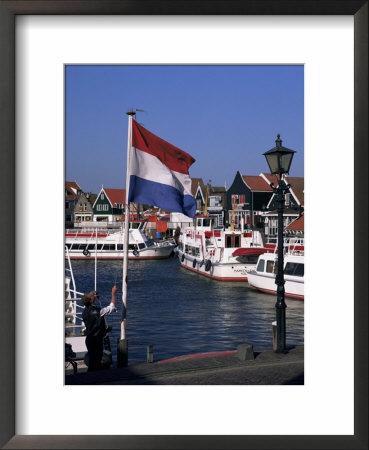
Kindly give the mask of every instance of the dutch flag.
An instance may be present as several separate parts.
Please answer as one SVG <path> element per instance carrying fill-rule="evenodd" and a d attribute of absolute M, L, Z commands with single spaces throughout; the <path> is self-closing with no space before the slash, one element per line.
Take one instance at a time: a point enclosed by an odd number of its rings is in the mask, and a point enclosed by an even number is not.
<path fill-rule="evenodd" d="M 196 212 L 196 201 L 191 192 L 191 180 L 189 174 L 189 167 L 196 161 L 192 156 L 155 135 L 140 125 L 132 119 L 129 177 L 129 188 L 128 201 L 141 204 L 156 206 L 168 211 L 182 213 L 189 217 L 194 217 Z"/>

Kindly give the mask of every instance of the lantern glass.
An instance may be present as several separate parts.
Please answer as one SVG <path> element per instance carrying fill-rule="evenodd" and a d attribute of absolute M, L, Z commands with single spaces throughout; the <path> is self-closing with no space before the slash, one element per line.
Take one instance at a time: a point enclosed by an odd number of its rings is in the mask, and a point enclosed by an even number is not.
<path fill-rule="evenodd" d="M 265 154 L 266 159 L 270 169 L 270 171 L 272 174 L 279 173 L 279 156 L 277 152 L 272 152 L 274 153 Z"/>
<path fill-rule="evenodd" d="M 290 168 L 293 156 L 293 153 L 291 152 L 286 152 L 282 154 L 281 154 L 279 159 L 280 161 L 280 165 L 281 173 L 289 173 Z"/>
<path fill-rule="evenodd" d="M 290 167 L 292 162 L 293 154 L 296 153 L 292 150 L 281 150 L 277 150 L 271 151 L 264 153 L 264 157 L 265 156 L 271 172 L 273 174 L 280 174 L 289 173 Z"/>

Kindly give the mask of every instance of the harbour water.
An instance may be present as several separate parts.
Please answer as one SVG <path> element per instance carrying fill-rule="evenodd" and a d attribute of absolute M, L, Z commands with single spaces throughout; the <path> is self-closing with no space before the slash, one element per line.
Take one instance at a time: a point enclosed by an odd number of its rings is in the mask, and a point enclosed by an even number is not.
<path fill-rule="evenodd" d="M 227 350 L 235 350 L 238 344 L 247 342 L 253 344 L 255 350 L 272 349 L 272 323 L 275 319 L 275 296 L 261 293 L 250 287 L 245 283 L 215 281 L 181 268 L 177 257 L 164 260 L 152 261 L 129 261 L 128 270 L 127 329 L 129 364 L 146 361 L 146 345 L 153 345 L 155 361 L 186 354 Z M 111 295 L 111 289 L 116 281 L 118 289 L 117 302 L 118 312 L 107 317 L 108 324 L 113 327 L 110 336 L 114 366 L 116 362 L 116 345 L 119 338 L 122 306 L 121 296 L 122 284 L 122 261 L 97 261 L 97 289 L 103 306 L 108 305 Z M 304 344 L 304 301 L 286 299 L 286 334 L 287 346 Z M 72 261 L 77 290 L 81 292 L 88 292 L 94 289 L 95 271 L 95 260 Z"/>

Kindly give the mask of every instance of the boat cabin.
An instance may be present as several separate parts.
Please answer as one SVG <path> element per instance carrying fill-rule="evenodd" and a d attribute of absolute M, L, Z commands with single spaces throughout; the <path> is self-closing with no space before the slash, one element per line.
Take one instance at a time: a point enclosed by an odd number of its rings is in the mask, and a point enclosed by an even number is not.
<path fill-rule="evenodd" d="M 215 220 L 215 216 L 208 216 L 198 215 L 194 217 L 193 222 L 193 227 L 194 225 L 195 229 L 208 230 L 212 230 L 214 226 Z"/>
<path fill-rule="evenodd" d="M 284 263 L 284 275 L 289 276 L 304 277 L 304 263 L 302 258 L 297 256 L 289 255 L 285 256 Z M 271 253 L 265 253 L 260 256 L 257 264 L 256 271 L 258 273 L 271 274 L 275 275 L 277 272 L 277 254 Z"/>

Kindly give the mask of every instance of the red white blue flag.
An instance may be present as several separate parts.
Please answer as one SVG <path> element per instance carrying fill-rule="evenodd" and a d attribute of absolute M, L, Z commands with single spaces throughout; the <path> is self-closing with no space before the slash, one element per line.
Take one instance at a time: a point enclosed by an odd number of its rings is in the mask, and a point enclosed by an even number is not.
<path fill-rule="evenodd" d="M 189 167 L 196 161 L 192 156 L 155 135 L 140 125 L 136 121 L 132 120 L 130 164 L 130 180 L 128 201 L 141 204 L 156 206 L 165 210 L 182 213 L 189 217 L 194 217 L 196 212 L 196 201 L 191 192 L 191 180 L 189 174 Z"/>

